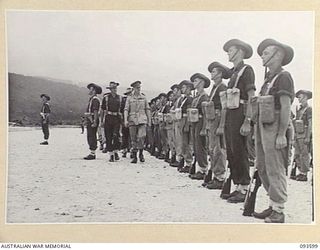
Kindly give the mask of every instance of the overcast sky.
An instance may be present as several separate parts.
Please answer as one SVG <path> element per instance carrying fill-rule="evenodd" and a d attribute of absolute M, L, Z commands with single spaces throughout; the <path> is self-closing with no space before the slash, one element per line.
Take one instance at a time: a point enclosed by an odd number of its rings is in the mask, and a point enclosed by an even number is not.
<path fill-rule="evenodd" d="M 312 12 L 172 12 L 138 11 L 59 12 L 35 11 L 8 11 L 7 16 L 8 71 L 21 74 L 37 76 L 43 76 L 80 82 L 94 82 L 106 86 L 109 81 L 118 81 L 124 88 L 136 80 L 142 80 L 144 89 L 161 91 L 167 91 L 172 84 L 187 79 L 195 72 L 201 72 L 209 76 L 207 66 L 213 61 L 218 61 L 230 67 L 233 65 L 228 62 L 227 55 L 222 48 L 225 42 L 233 38 L 238 38 L 248 43 L 253 47 L 254 56 L 245 62 L 253 66 L 256 76 L 256 85 L 259 90 L 263 81 L 264 69 L 261 64 L 261 60 L 256 51 L 258 44 L 266 38 L 272 38 L 292 46 L 295 52 L 293 62 L 285 67 L 293 76 L 296 90 L 302 88 L 311 90 L 313 79 L 314 18 Z"/>

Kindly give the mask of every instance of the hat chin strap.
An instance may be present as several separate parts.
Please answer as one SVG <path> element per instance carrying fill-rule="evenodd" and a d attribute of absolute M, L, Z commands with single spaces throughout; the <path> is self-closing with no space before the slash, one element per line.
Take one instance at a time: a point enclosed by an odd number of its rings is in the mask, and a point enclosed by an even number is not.
<path fill-rule="evenodd" d="M 230 61 L 232 61 L 238 53 L 240 49 L 237 49 L 236 53 L 230 58 Z"/>
<path fill-rule="evenodd" d="M 270 58 L 263 64 L 263 66 L 267 66 L 266 65 L 275 55 L 278 51 L 278 49 L 276 49 L 271 56 L 272 57 L 268 57 Z"/>

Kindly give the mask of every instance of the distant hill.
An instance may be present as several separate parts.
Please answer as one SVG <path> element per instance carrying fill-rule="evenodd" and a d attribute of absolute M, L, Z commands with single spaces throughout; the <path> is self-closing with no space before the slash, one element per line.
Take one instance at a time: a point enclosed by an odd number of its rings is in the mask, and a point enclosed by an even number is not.
<path fill-rule="evenodd" d="M 40 121 L 40 117 L 39 113 L 42 106 L 40 96 L 41 93 L 47 93 L 51 98 L 50 104 L 52 113 L 50 119 L 51 124 L 61 125 L 64 124 L 79 124 L 80 117 L 86 110 L 88 99 L 88 91 L 86 87 L 82 87 L 75 85 L 70 81 L 41 77 L 26 76 L 9 72 L 9 122 L 16 122 L 21 123 L 24 125 L 37 125 Z M 158 93 L 150 91 L 143 91 L 147 96 L 148 98 L 153 97 Z M 119 87 L 118 93 L 123 94 L 126 88 L 124 87 Z M 103 88 L 103 92 L 107 92 L 104 86 Z"/>

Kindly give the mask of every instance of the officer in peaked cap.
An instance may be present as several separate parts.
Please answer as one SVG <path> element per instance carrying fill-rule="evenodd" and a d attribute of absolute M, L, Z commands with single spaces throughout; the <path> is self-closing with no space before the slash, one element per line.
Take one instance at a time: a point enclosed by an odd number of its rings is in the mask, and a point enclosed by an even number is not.
<path fill-rule="evenodd" d="M 227 98 L 226 123 L 226 127 L 225 131 L 228 163 L 231 171 L 232 179 L 236 187 L 235 191 L 228 195 L 222 195 L 221 198 L 226 199 L 231 203 L 235 203 L 244 202 L 246 193 L 250 182 L 248 145 L 253 145 L 247 142 L 250 138 L 247 136 L 252 132 L 253 128 L 251 125 L 251 105 L 250 98 L 254 96 L 255 88 L 255 77 L 253 69 L 250 65 L 245 64 L 243 60 L 252 57 L 253 51 L 250 45 L 238 39 L 232 39 L 224 44 L 223 49 L 227 53 L 229 60 L 235 66 L 230 70 L 231 75 L 228 83 Z"/>
<path fill-rule="evenodd" d="M 124 122 L 125 126 L 129 126 L 130 135 L 131 139 L 133 156 L 131 163 L 137 163 L 137 153 L 139 150 L 139 158 L 140 162 L 145 162 L 143 151 L 146 135 L 146 125 L 151 126 L 151 121 L 150 108 L 147 100 L 145 95 L 141 94 L 141 81 L 136 81 L 130 85 L 133 87 L 133 93 L 129 96 L 128 96 L 124 110 Z"/>

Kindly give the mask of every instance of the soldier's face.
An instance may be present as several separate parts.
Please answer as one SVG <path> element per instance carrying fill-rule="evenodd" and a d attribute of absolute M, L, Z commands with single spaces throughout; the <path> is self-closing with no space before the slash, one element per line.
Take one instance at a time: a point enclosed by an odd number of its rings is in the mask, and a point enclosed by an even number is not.
<path fill-rule="evenodd" d="M 111 93 L 116 94 L 117 92 L 117 87 L 112 88 L 110 89 Z"/>
<path fill-rule="evenodd" d="M 262 59 L 263 66 L 267 66 L 267 67 L 275 63 L 276 62 L 280 63 L 282 59 L 279 54 L 278 52 L 278 48 L 274 46 L 268 46 L 262 53 L 261 57 Z"/>
<path fill-rule="evenodd" d="M 222 78 L 222 74 L 217 68 L 213 68 L 212 72 L 211 73 L 211 80 L 215 80 L 220 79 Z"/>
<path fill-rule="evenodd" d="M 47 100 L 45 96 L 44 96 L 41 98 L 43 103 L 45 103 Z"/>
<path fill-rule="evenodd" d="M 95 93 L 95 88 L 94 87 L 90 87 L 89 91 L 89 95 L 94 95 Z"/>
<path fill-rule="evenodd" d="M 170 102 L 171 101 L 173 100 L 173 94 L 170 94 L 168 98 Z"/>
<path fill-rule="evenodd" d="M 203 89 L 204 84 L 204 80 L 203 80 L 199 78 L 195 78 L 193 84 L 194 84 L 194 88 L 196 88 L 197 89 L 202 87 Z"/>
<path fill-rule="evenodd" d="M 306 95 L 302 94 L 301 94 L 299 95 L 298 96 L 298 100 L 300 104 L 305 104 L 307 101 L 308 100 Z"/>
<path fill-rule="evenodd" d="M 236 59 L 234 58 L 237 58 L 237 55 L 235 54 L 239 54 L 238 51 L 239 49 L 235 46 L 231 46 L 228 50 L 227 52 L 229 61 L 232 62 Z"/>
<path fill-rule="evenodd" d="M 181 89 L 182 94 L 185 94 L 186 92 L 187 86 L 185 85 L 183 85 Z"/>

